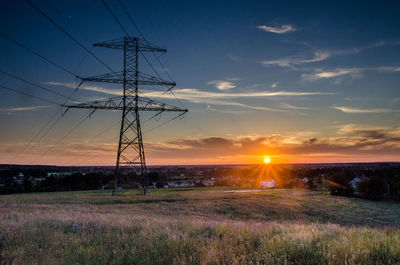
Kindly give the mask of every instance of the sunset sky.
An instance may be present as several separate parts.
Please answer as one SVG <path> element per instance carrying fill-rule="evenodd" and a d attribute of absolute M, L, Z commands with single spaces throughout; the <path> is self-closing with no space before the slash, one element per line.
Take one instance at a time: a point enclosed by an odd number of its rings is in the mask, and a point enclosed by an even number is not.
<path fill-rule="evenodd" d="M 164 88 L 143 86 L 142 95 L 178 106 L 182 103 L 190 110 L 185 116 L 151 130 L 174 116 L 164 113 L 160 118 L 143 124 L 146 158 L 148 165 L 169 164 L 211 164 L 262 163 L 265 155 L 269 155 L 274 163 L 306 163 L 400 161 L 400 3 L 396 1 L 129 1 L 122 0 L 146 39 L 169 50 L 159 58 L 177 84 L 174 93 L 180 102 L 171 94 L 160 95 Z M 114 165 L 115 160 L 121 113 L 111 111 L 98 111 L 64 139 L 61 138 L 89 114 L 88 110 L 69 110 L 41 140 L 40 132 L 59 107 L 0 87 L 0 163 L 71 165 Z M 25 2 L 7 0 L 0 3 L 0 32 L 8 36 L 80 76 L 85 77 L 106 73 L 110 71 L 97 61 Z M 124 36 L 123 32 L 100 1 L 66 1 L 34 0 L 35 4 L 114 70 L 121 70 L 122 59 L 120 51 L 92 47 L 92 43 L 105 41 Z M 75 78 L 0 36 L 0 85 L 61 104 L 65 99 L 6 75 L 7 72 L 65 95 L 71 94 L 77 82 Z M 99 83 L 85 83 L 72 98 L 81 102 L 119 95 L 123 88 Z M 106 0 L 109 6 L 132 36 L 139 35 L 116 0 Z M 169 78 L 152 55 L 147 55 L 164 79 Z M 143 71 L 152 74 L 151 70 L 142 59 Z M 142 120 L 146 120 L 151 114 L 143 113 Z"/>

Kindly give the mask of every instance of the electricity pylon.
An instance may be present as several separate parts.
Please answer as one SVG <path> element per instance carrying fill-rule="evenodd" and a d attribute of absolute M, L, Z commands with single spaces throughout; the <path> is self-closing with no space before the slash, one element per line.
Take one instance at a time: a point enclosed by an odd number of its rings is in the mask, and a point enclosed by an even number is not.
<path fill-rule="evenodd" d="M 68 108 L 98 109 L 109 110 L 117 110 L 122 111 L 122 116 L 116 162 L 113 196 L 117 194 L 118 180 L 120 172 L 120 166 L 124 165 L 131 166 L 140 167 L 140 171 L 144 193 L 146 194 L 149 186 L 147 172 L 140 120 L 139 111 L 154 111 L 160 113 L 165 111 L 172 112 L 181 112 L 181 116 L 189 110 L 173 106 L 168 104 L 145 98 L 139 96 L 139 85 L 157 85 L 169 87 L 168 90 L 172 89 L 177 83 L 163 80 L 161 78 L 146 74 L 139 71 L 139 53 L 143 55 L 143 52 L 166 52 L 166 50 L 135 37 L 123 37 L 116 39 L 94 44 L 94 46 L 115 49 L 123 51 L 123 70 L 119 72 L 115 72 L 81 79 L 84 81 L 113 83 L 118 83 L 123 85 L 123 95 L 119 96 L 91 102 L 74 105 L 66 106 Z"/>

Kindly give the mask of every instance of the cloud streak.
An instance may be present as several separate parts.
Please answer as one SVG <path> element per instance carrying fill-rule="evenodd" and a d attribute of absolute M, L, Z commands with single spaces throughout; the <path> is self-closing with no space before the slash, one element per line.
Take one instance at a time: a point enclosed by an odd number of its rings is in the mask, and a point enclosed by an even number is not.
<path fill-rule="evenodd" d="M 92 91 L 112 95 L 122 95 L 122 91 L 114 89 L 106 88 L 98 86 L 88 85 L 83 84 L 79 89 L 84 90 Z M 51 82 L 45 82 L 45 84 L 56 86 L 61 86 L 75 89 L 76 88 L 76 84 L 74 83 L 67 83 L 57 82 L 53 82 L 49 81 Z"/>
<path fill-rule="evenodd" d="M 282 67 L 295 68 L 296 66 L 310 63 L 314 63 L 323 61 L 335 56 L 345 55 L 352 54 L 357 54 L 365 50 L 379 47 L 384 46 L 390 44 L 382 41 L 371 44 L 367 46 L 347 49 L 337 50 L 318 50 L 314 52 L 314 57 L 307 59 L 301 56 L 291 56 L 273 60 L 269 60 L 259 61 L 262 65 L 267 66 L 273 65 Z"/>
<path fill-rule="evenodd" d="M 228 81 L 220 80 L 215 80 L 207 83 L 207 85 L 214 85 L 218 90 L 225 91 L 229 90 L 236 87 L 237 86 L 233 83 Z"/>
<path fill-rule="evenodd" d="M 23 107 L 7 108 L 0 108 L 0 111 L 3 112 L 9 112 L 26 111 L 34 111 L 50 107 L 48 106 L 32 106 L 28 107 Z"/>
<path fill-rule="evenodd" d="M 312 58 L 306 59 L 298 57 L 287 57 L 279 59 L 274 60 L 270 60 L 260 61 L 261 64 L 265 66 L 276 65 L 276 66 L 294 68 L 298 65 L 306 64 L 309 63 L 313 63 L 323 61 L 329 58 L 331 55 L 329 52 L 325 51 L 316 51 L 315 53 L 314 51 L 314 55 Z"/>
<path fill-rule="evenodd" d="M 334 106 L 331 108 L 338 110 L 339 110 L 345 113 L 358 114 L 362 114 L 383 113 L 387 113 L 398 112 L 398 110 L 388 109 L 377 108 L 365 109 L 356 108 L 341 106 Z"/>
<path fill-rule="evenodd" d="M 239 107 L 256 110 L 280 112 L 284 112 L 290 109 L 295 109 L 284 106 L 278 106 L 277 108 L 273 108 L 261 106 L 255 106 L 235 101 L 236 100 L 245 98 L 250 99 L 254 99 L 280 97 L 294 97 L 305 96 L 328 95 L 335 95 L 335 93 L 321 92 L 284 91 L 269 91 L 247 92 L 214 92 L 206 91 L 190 88 L 185 88 L 181 89 L 174 89 L 174 95 L 168 93 L 162 94 L 158 91 L 142 90 L 141 96 L 149 98 L 174 99 L 176 98 L 190 102 L 195 103 L 218 105 Z M 98 92 L 111 95 L 122 95 L 120 91 L 96 86 L 84 86 L 80 89 Z M 50 84 L 59 86 L 74 87 L 74 84 L 68 83 L 46 82 Z"/>
<path fill-rule="evenodd" d="M 288 25 L 282 25 L 277 27 L 264 25 L 258 25 L 257 28 L 263 31 L 273 33 L 280 34 L 284 34 L 296 31 L 297 29 L 292 25 Z"/>
<path fill-rule="evenodd" d="M 344 68 L 338 68 L 330 70 L 324 70 L 320 69 L 315 71 L 314 73 L 308 74 L 303 74 L 301 79 L 308 81 L 315 81 L 325 79 L 331 79 L 346 76 L 350 76 L 351 78 L 355 78 L 360 76 L 366 72 L 374 72 L 389 73 L 400 72 L 400 67 L 396 66 L 382 66 L 380 67 L 366 67 Z"/>

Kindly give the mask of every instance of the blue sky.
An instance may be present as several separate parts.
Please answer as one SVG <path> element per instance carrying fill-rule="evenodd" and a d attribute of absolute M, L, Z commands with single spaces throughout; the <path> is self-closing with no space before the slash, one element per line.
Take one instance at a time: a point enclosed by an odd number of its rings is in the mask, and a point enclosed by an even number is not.
<path fill-rule="evenodd" d="M 284 162 L 400 161 L 400 94 L 399 90 L 400 78 L 400 5 L 395 1 L 331 1 L 277 1 L 123 1 L 147 40 L 168 49 L 161 59 L 176 83 L 175 94 L 190 111 L 182 120 L 178 119 L 144 135 L 149 164 L 256 163 L 264 155 L 272 155 L 273 161 Z M 27 152 L 23 152 L 30 140 L 44 125 L 58 108 L 50 104 L 2 89 L 0 103 L 1 144 L 0 155 L 2 163 L 103 164 L 114 164 L 116 143 L 112 138 L 118 136 L 118 124 L 94 140 L 95 134 L 118 122 L 120 114 L 112 112 L 98 112 L 64 140 L 52 148 L 53 144 L 86 115 L 88 111 L 70 110 L 45 137 Z M 110 72 L 45 19 L 24 1 L 3 1 L 0 13 L 0 31 L 75 73 L 84 77 Z M 121 53 L 100 48 L 91 48 L 91 44 L 123 36 L 122 31 L 100 1 L 33 1 L 47 14 L 114 69 L 120 69 L 122 62 Z M 1 37 L 0 69 L 66 95 L 71 93 L 76 82 L 74 78 Z M 111 96 L 118 88 L 105 85 L 87 83 L 73 96 L 81 102 Z M 64 99 L 0 74 L 0 84 L 60 103 Z M 138 34 L 117 1 L 106 1 L 132 36 Z M 144 125 L 145 131 L 172 117 L 164 114 L 161 118 Z M 169 93 L 159 99 L 176 105 L 180 104 Z M 157 96 L 161 93 L 142 88 L 145 96 Z M 153 59 L 153 63 L 163 77 L 167 78 L 160 65 Z M 143 70 L 151 73 L 151 69 L 142 61 Z M 87 160 L 88 153 L 96 158 Z M 111 95 L 97 91 L 111 91 Z"/>

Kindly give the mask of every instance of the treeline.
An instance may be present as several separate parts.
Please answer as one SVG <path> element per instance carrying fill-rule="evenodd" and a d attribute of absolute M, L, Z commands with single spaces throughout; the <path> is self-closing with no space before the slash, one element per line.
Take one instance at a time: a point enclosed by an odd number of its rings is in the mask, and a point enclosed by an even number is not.
<path fill-rule="evenodd" d="M 111 189 L 114 185 L 114 174 L 105 174 L 101 172 L 89 173 L 84 174 L 79 172 L 55 176 L 47 176 L 47 172 L 43 170 L 35 170 L 27 170 L 19 171 L 15 170 L 3 171 L 0 174 L 0 194 L 39 192 L 69 191 L 82 190 Z M 133 171 L 128 173 L 122 173 L 119 177 L 119 187 L 126 188 L 136 188 L 140 187 L 141 180 L 139 178 Z M 160 179 L 161 175 L 157 173 L 153 172 L 148 174 L 149 181 L 156 181 Z M 17 176 L 23 172 L 23 177 L 19 177 Z"/>
<path fill-rule="evenodd" d="M 194 182 L 196 186 L 202 185 L 202 180 L 213 180 L 213 186 L 233 186 L 243 188 L 260 188 L 260 180 L 271 178 L 275 180 L 276 184 L 275 188 L 300 188 L 330 190 L 332 195 L 347 196 L 356 196 L 373 200 L 395 200 L 400 201 L 400 164 L 386 164 L 370 166 L 361 164 L 352 166 L 326 166 L 322 167 L 312 166 L 296 166 L 274 165 L 267 167 L 252 166 L 216 168 L 218 167 L 201 168 L 202 175 L 195 175 L 197 171 L 192 168 L 181 168 L 177 171 L 153 170 L 148 173 L 149 184 L 156 183 L 156 187 L 163 187 L 169 180 L 171 176 L 184 176 L 182 181 Z M 53 176 L 44 169 L 16 169 L 0 171 L 0 194 L 29 192 L 109 189 L 113 188 L 114 175 L 97 172 L 84 174 L 79 172 Z M 140 188 L 141 179 L 133 172 L 120 174 L 118 185 L 124 188 Z M 354 187 L 350 182 L 357 176 L 364 179 Z"/>
<path fill-rule="evenodd" d="M 355 196 L 372 200 L 393 200 L 400 201 L 400 166 L 394 166 L 390 167 L 386 167 L 360 172 L 359 175 L 355 175 L 351 170 L 337 170 L 331 173 L 328 178 L 329 182 L 329 188 L 332 195 L 347 196 Z M 362 175 L 364 180 L 360 181 L 354 188 L 350 183 L 353 178 Z"/>
<path fill-rule="evenodd" d="M 18 182 L 15 181 L 13 176 L 9 177 L 4 176 L 4 173 L 1 177 L 3 185 L 0 188 L 0 193 L 5 194 L 12 193 L 35 192 L 39 192 L 48 191 L 46 192 L 59 191 L 86 190 L 98 189 L 110 182 L 112 180 L 112 176 L 99 173 L 87 173 L 89 174 L 73 173 L 73 174 L 56 177 L 52 176 L 46 177 L 36 176 L 28 173 Z"/>

